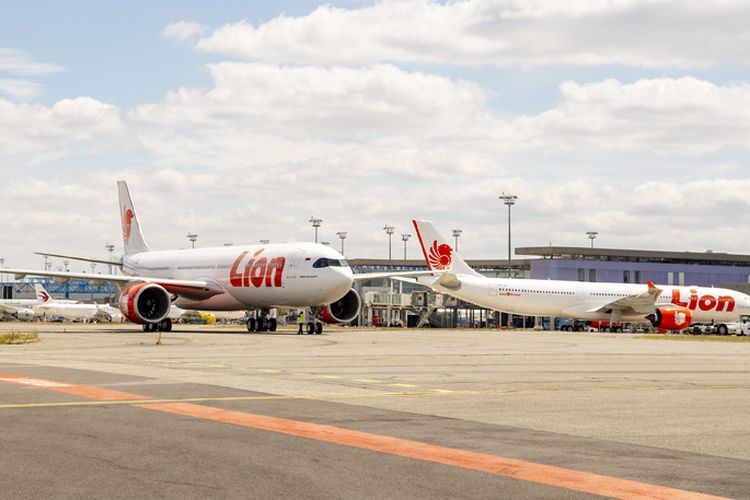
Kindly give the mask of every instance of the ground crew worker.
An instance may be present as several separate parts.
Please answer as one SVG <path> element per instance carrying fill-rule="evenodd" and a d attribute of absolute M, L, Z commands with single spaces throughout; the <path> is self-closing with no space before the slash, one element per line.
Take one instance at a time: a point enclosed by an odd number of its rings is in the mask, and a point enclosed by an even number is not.
<path fill-rule="evenodd" d="M 303 332 L 305 321 L 305 315 L 304 311 L 300 311 L 299 315 L 298 316 L 298 320 L 299 328 L 297 334 L 299 335 L 303 334 Z"/>

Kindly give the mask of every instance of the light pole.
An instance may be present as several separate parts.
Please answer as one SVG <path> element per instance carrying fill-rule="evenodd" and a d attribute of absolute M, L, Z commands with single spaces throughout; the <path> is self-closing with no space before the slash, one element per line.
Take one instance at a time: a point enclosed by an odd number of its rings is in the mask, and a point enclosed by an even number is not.
<path fill-rule="evenodd" d="M 104 248 L 108 251 L 109 255 L 109 261 L 112 262 L 113 260 L 113 254 L 115 247 L 115 245 L 110 243 L 106 243 Z M 112 264 L 109 264 L 109 274 L 112 275 L 113 271 L 113 269 Z M 45 262 L 45 268 L 46 266 L 46 260 Z"/>
<path fill-rule="evenodd" d="M 308 222 L 310 222 L 314 228 L 315 234 L 315 243 L 318 243 L 318 229 L 321 225 L 322 221 L 322 219 L 313 217 L 311 217 Z"/>
<path fill-rule="evenodd" d="M 586 233 L 591 242 L 591 248 L 594 248 L 594 239 L 597 237 L 598 233 L 599 232 L 593 231 L 588 231 Z"/>
<path fill-rule="evenodd" d="M 5 282 L 4 277 L 1 270 L 4 266 L 5 260 L 4 258 L 0 258 L 0 282 Z"/>
<path fill-rule="evenodd" d="M 345 256 L 344 251 L 344 241 L 347 237 L 347 232 L 336 232 L 337 235 L 341 241 L 340 242 L 340 253 Z"/>
<path fill-rule="evenodd" d="M 392 240 L 392 236 L 394 233 L 395 228 L 394 226 L 390 226 L 386 224 L 385 226 L 384 224 L 383 230 L 388 234 L 389 240 L 388 255 L 389 255 L 388 259 L 392 261 L 392 245 L 391 247 Z"/>
<path fill-rule="evenodd" d="M 195 247 L 195 242 L 197 241 L 198 237 L 198 235 L 193 233 L 188 233 L 186 236 L 189 240 L 191 243 L 193 250 Z"/>
<path fill-rule="evenodd" d="M 512 267 L 511 258 L 511 208 L 515 203 L 518 197 L 514 195 L 506 194 L 503 192 L 499 198 L 499 199 L 503 200 L 503 203 L 508 206 L 508 278 L 511 278 L 511 272 Z"/>
<path fill-rule="evenodd" d="M 455 241 L 454 250 L 456 252 L 458 252 L 458 239 L 461 235 L 462 234 L 462 230 L 458 229 L 453 229 L 452 232 Z"/>
<path fill-rule="evenodd" d="M 410 234 L 401 234 L 401 238 L 404 243 L 404 260 L 407 260 L 407 243 L 408 241 L 412 235 Z"/>

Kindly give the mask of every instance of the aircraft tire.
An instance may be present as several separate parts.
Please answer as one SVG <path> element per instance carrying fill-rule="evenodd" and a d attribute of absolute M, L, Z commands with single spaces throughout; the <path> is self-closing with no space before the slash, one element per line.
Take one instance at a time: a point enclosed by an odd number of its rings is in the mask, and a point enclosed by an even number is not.
<path fill-rule="evenodd" d="M 316 323 L 315 326 L 315 334 L 319 335 L 322 334 L 323 330 L 323 324 L 321 323 Z"/>
<path fill-rule="evenodd" d="M 170 332 L 172 329 L 172 321 L 170 318 L 166 318 L 163 320 L 155 325 L 157 330 L 157 331 L 166 332 Z"/>
<path fill-rule="evenodd" d="M 247 329 L 250 332 L 254 332 L 256 327 L 256 322 L 255 318 L 249 318 L 246 323 Z"/>
<path fill-rule="evenodd" d="M 275 332 L 277 329 L 278 324 L 276 318 L 270 318 L 269 321 L 269 325 L 268 330 L 272 332 Z"/>
<path fill-rule="evenodd" d="M 263 332 L 267 331 L 269 326 L 268 323 L 268 319 L 262 317 L 257 319 L 257 331 L 262 332 Z"/>
<path fill-rule="evenodd" d="M 726 325 L 724 324 L 719 324 L 717 328 L 717 334 L 722 335 L 728 335 L 728 329 Z"/>
<path fill-rule="evenodd" d="M 143 332 L 147 332 L 146 333 L 150 332 L 151 324 L 147 323 L 144 323 L 142 326 Z"/>
<path fill-rule="evenodd" d="M 308 322 L 306 326 L 306 333 L 309 335 L 311 335 L 315 333 L 315 323 L 312 322 Z"/>

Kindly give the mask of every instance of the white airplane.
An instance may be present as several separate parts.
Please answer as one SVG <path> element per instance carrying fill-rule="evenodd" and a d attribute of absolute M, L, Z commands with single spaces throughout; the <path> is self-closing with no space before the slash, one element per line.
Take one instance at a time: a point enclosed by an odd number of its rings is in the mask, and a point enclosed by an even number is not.
<path fill-rule="evenodd" d="M 430 221 L 414 220 L 414 225 L 428 268 L 443 273 L 438 276 L 417 277 L 409 280 L 425 285 L 437 292 L 447 294 L 488 309 L 526 316 L 564 317 L 585 320 L 605 320 L 613 324 L 620 321 L 637 322 L 647 321 L 660 330 L 685 330 L 692 322 L 703 323 L 714 322 L 720 325 L 716 330 L 723 333 L 727 327 L 723 323 L 737 321 L 741 315 L 750 314 L 750 296 L 740 292 L 718 288 L 675 286 L 657 286 L 650 282 L 643 284 L 600 283 L 551 280 L 488 278 L 477 273 L 462 260 Z"/>
<path fill-rule="evenodd" d="M 8 299 L 0 300 L 0 316 L 7 317 L 18 320 L 25 321 L 31 321 L 38 315 L 34 312 L 36 307 L 52 299 L 47 293 L 41 294 L 37 290 L 35 299 Z"/>
<path fill-rule="evenodd" d="M 143 326 L 144 331 L 171 331 L 172 323 L 169 314 L 171 304 L 190 310 L 258 310 L 258 317 L 248 319 L 247 328 L 251 331 L 276 330 L 276 319 L 269 317 L 270 309 L 277 307 L 294 308 L 310 308 L 312 321 L 307 324 L 308 333 L 322 333 L 322 323 L 348 323 L 357 317 L 361 303 L 360 297 L 352 287 L 353 282 L 393 276 L 419 276 L 425 272 L 373 273 L 354 275 L 343 255 L 328 246 L 310 243 L 292 243 L 238 246 L 160 251 L 151 251 L 144 238 L 126 183 L 118 180 L 118 192 L 125 254 L 120 262 L 65 256 L 72 259 L 120 266 L 124 275 L 110 275 L 14 269 L 3 269 L 4 273 L 12 273 L 19 279 L 25 276 L 50 276 L 59 280 L 74 279 L 88 280 L 94 283 L 113 282 L 123 290 L 119 299 L 119 306 L 127 320 Z"/>
<path fill-rule="evenodd" d="M 97 304 L 88 304 L 79 302 L 54 300 L 41 284 L 37 283 L 34 286 L 39 303 L 33 307 L 34 315 L 44 317 L 58 317 L 66 319 L 80 319 L 90 321 L 96 320 L 103 321 L 114 321 L 116 317 L 122 315 L 110 313 L 106 308 Z"/>

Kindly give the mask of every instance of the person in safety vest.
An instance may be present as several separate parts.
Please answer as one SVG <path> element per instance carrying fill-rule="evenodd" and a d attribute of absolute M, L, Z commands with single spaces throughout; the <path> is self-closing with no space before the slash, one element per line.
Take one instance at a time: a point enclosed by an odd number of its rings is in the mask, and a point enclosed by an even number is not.
<path fill-rule="evenodd" d="M 300 311 L 299 315 L 298 316 L 298 320 L 299 328 L 297 334 L 299 335 L 303 334 L 303 332 L 305 321 L 305 315 L 304 311 Z"/>

